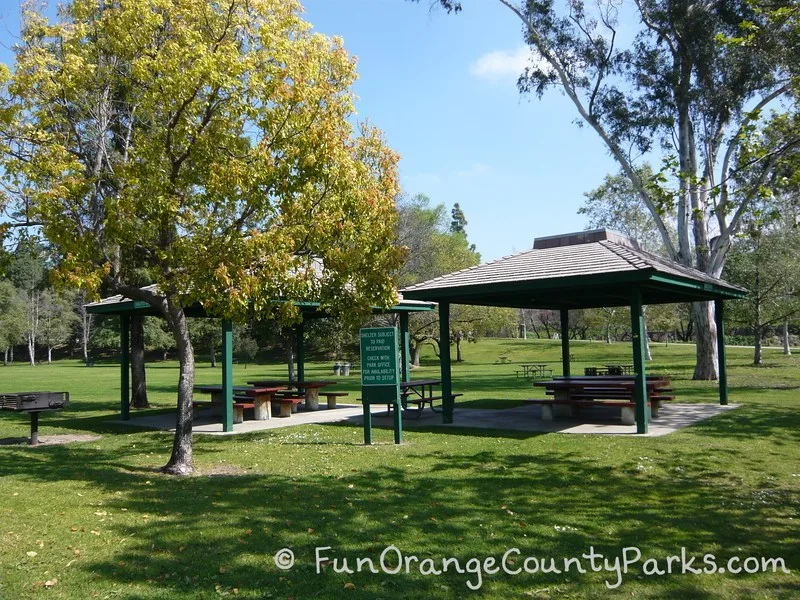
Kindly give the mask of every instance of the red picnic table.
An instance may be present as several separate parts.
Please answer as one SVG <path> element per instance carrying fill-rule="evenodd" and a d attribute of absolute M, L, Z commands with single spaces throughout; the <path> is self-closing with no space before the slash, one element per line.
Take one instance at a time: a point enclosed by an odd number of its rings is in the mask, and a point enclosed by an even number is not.
<path fill-rule="evenodd" d="M 246 382 L 254 386 L 279 386 L 288 389 L 303 390 L 306 410 L 314 411 L 319 409 L 319 389 L 325 387 L 335 385 L 337 381 L 299 381 L 277 380 L 256 380 Z M 338 396 L 348 395 L 344 392 L 322 392 L 328 398 L 328 408 L 335 408 L 335 398 Z"/>
<path fill-rule="evenodd" d="M 546 388 L 546 394 L 554 396 L 550 400 L 525 400 L 526 403 L 538 404 L 542 406 L 542 418 L 549 421 L 555 416 L 573 416 L 580 407 L 607 406 L 620 408 L 623 424 L 635 424 L 635 402 L 634 398 L 635 378 L 631 376 L 577 376 L 556 378 L 552 380 L 535 382 L 534 385 Z M 646 381 L 647 398 L 646 403 L 650 407 L 652 416 L 657 418 L 661 403 L 675 398 L 668 394 L 673 391 L 667 378 L 647 376 Z M 565 410 L 557 411 L 558 407 Z"/>
<path fill-rule="evenodd" d="M 233 386 L 234 395 L 233 400 L 234 413 L 233 418 L 233 423 L 241 423 L 243 419 L 243 409 L 253 407 L 255 420 L 268 420 L 272 418 L 271 403 L 276 393 L 285 389 L 285 386 Z M 211 394 L 211 405 L 221 406 L 224 400 L 222 395 L 223 391 L 223 385 L 199 385 L 194 388 L 198 392 Z M 202 403 L 194 403 L 197 405 Z"/>

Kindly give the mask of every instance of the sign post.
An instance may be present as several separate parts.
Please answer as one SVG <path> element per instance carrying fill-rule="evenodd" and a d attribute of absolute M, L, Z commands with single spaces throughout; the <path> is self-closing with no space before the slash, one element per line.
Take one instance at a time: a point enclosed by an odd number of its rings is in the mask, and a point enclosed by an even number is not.
<path fill-rule="evenodd" d="M 360 333 L 362 400 L 364 415 L 364 437 L 366 446 L 372 444 L 371 404 L 394 405 L 394 436 L 396 445 L 402 443 L 402 423 L 400 401 L 397 327 L 381 327 L 379 328 L 361 328 Z"/>

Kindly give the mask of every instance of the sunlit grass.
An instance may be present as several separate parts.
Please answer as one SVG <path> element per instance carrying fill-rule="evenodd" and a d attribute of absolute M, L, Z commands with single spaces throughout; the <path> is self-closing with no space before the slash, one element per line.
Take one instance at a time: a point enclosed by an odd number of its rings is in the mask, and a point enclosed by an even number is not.
<path fill-rule="evenodd" d="M 611 594 L 603 582 L 611 573 L 485 574 L 479 592 L 466 587 L 475 574 L 389 574 L 315 572 L 315 547 L 332 547 L 322 553 L 336 558 L 377 557 L 390 544 L 421 559 L 501 557 L 508 548 L 519 548 L 523 557 L 578 557 L 591 548 L 614 557 L 633 545 L 647 557 L 663 559 L 685 548 L 690 555 L 715 554 L 721 562 L 732 556 L 782 557 L 792 573 L 643 576 L 640 563 L 627 575 L 617 594 L 642 598 L 795 598 L 800 596 L 800 372 L 795 359 L 768 349 L 764 367 L 750 367 L 751 350 L 734 348 L 729 352 L 731 400 L 742 407 L 665 437 L 589 436 L 493 431 L 405 431 L 405 445 L 393 446 L 391 430 L 375 430 L 376 446 L 363 447 L 361 429 L 347 425 L 305 426 L 225 438 L 195 437 L 196 477 L 177 479 L 153 471 L 168 459 L 172 436 L 109 425 L 119 411 L 119 368 L 113 364 L 90 367 L 67 361 L 52 365 L 0 367 L 0 390 L 46 389 L 71 391 L 71 409 L 42 416 L 41 434 L 90 434 L 103 436 L 98 441 L 48 447 L 0 446 L 0 598 L 214 598 L 225 595 L 248 598 L 605 598 Z M 454 364 L 454 386 L 465 406 L 513 406 L 542 392 L 514 374 L 516 363 L 545 360 L 559 370 L 560 347 L 555 341 L 484 340 L 465 346 L 465 363 Z M 690 381 L 695 350 L 691 345 L 654 346 L 651 371 L 670 375 L 680 402 L 718 402 L 716 383 Z M 170 410 L 175 404 L 176 363 L 150 364 L 147 379 L 153 410 Z M 631 361 L 628 344 L 585 343 L 572 343 L 576 372 L 589 365 Z M 0 412 L 0 439 L 26 437 L 29 425 L 25 416 Z M 235 381 L 286 375 L 281 365 L 235 366 Z M 272 555 L 284 546 L 294 550 L 297 565 L 290 571 L 278 571 Z M 309 364 L 308 378 L 333 378 L 330 363 Z M 437 375 L 434 356 L 426 354 L 414 378 Z M 217 383 L 221 370 L 199 365 L 198 383 Z M 358 372 L 338 384 L 357 398 Z M 509 355 L 510 364 L 497 363 L 500 355 Z"/>

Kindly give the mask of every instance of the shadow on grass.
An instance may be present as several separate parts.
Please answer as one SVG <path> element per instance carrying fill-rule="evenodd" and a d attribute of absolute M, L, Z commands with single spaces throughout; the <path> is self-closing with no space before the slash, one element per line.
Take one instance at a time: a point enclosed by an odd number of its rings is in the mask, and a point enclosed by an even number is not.
<path fill-rule="evenodd" d="M 172 478 L 154 475 L 150 470 L 126 464 L 126 448 L 98 450 L 86 445 L 34 453 L 13 449 L 0 453 L 0 474 L 45 481 L 78 480 L 125 494 L 111 497 L 103 509 L 115 518 L 102 526 L 109 545 L 125 537 L 126 542 L 113 552 L 76 563 L 72 568 L 84 570 L 101 587 L 123 584 L 147 586 L 149 597 L 176 597 L 200 593 L 228 593 L 234 588 L 249 597 L 339 597 L 351 581 L 357 589 L 346 591 L 349 598 L 451 598 L 466 595 L 468 574 L 449 573 L 438 577 L 368 573 L 336 574 L 330 566 L 318 575 L 314 566 L 315 547 L 331 546 L 322 553 L 331 557 L 371 557 L 377 564 L 381 550 L 393 543 L 404 553 L 437 559 L 453 556 L 464 562 L 473 555 L 499 555 L 514 545 L 526 556 L 571 557 L 587 552 L 589 548 L 616 557 L 626 545 L 638 547 L 646 556 L 663 557 L 685 548 L 692 555 L 714 552 L 726 560 L 734 551 L 737 556 L 781 556 L 791 567 L 800 561 L 796 532 L 787 517 L 799 511 L 798 498 L 782 492 L 756 495 L 709 471 L 656 475 L 639 469 L 635 459 L 611 467 L 572 450 L 542 451 L 534 455 L 486 449 L 473 452 L 437 451 L 409 458 L 425 459 L 428 471 L 410 473 L 405 467 L 383 464 L 341 477 L 260 475 Z M 521 598 L 531 586 L 567 585 L 577 591 L 590 584 L 601 595 L 603 575 L 493 576 L 486 579 L 484 592 Z M 648 584 L 664 590 L 662 597 L 713 598 L 686 575 L 649 579 Z M 297 560 L 294 570 L 281 572 L 275 567 L 272 555 L 280 548 L 292 548 Z M 137 437 L 137 451 L 155 450 L 157 440 Z M 800 591 L 796 578 L 780 588 L 787 593 Z M 769 534 L 761 534 L 766 521 L 771 523 Z M 269 451 L 278 459 L 281 450 L 272 446 Z"/>

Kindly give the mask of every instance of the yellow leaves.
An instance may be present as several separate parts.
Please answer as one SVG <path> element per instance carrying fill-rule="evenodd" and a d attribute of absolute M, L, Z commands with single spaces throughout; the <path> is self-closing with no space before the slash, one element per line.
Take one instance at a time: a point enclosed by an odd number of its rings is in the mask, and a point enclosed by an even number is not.
<path fill-rule="evenodd" d="M 23 130 L 35 149 L 30 162 L 13 170 L 30 184 L 35 214 L 47 222 L 46 233 L 66 257 L 57 274 L 62 281 L 94 292 L 110 276 L 141 268 L 152 281 L 179 290 L 184 301 L 197 301 L 224 316 L 247 317 L 253 308 L 269 310 L 276 301 L 317 299 L 333 310 L 393 302 L 394 288 L 389 274 L 398 267 L 403 254 L 387 243 L 393 236 L 398 159 L 373 126 L 365 125 L 355 134 L 351 122 L 355 62 L 340 41 L 315 33 L 299 16 L 301 5 L 293 0 L 259 0 L 237 3 L 229 15 L 226 4 L 195 0 L 136 0 L 106 4 L 100 13 L 96 0 L 76 0 L 68 6 L 65 21 L 51 25 L 39 17 L 30 20 L 12 85 L 26 116 Z M 281 302 L 278 317 L 287 321 L 299 318 L 292 302 Z M 90 151 L 102 140 L 108 140 L 99 170 Z M 309 266 L 312 258 L 325 266 L 318 274 Z M 0 70 L 0 83 L 11 74 Z"/>

